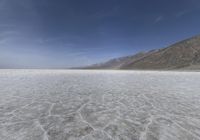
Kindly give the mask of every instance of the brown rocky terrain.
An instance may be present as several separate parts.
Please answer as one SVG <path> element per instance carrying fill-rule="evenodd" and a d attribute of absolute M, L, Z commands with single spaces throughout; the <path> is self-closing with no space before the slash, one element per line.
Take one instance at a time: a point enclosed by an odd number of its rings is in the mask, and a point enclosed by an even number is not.
<path fill-rule="evenodd" d="M 130 56 L 123 57 L 115 59 L 113 59 L 107 62 L 99 64 L 97 64 L 84 68 L 93 69 L 147 69 L 151 70 L 160 69 L 168 70 L 177 69 L 200 69 L 200 36 L 197 36 L 181 41 L 170 46 L 162 49 L 156 50 L 152 50 L 147 52 L 143 52 Z"/>

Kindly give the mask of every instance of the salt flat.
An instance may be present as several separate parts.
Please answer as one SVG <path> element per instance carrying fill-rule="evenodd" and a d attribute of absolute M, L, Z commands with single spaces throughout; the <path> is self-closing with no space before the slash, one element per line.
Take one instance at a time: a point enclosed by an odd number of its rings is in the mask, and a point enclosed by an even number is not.
<path fill-rule="evenodd" d="M 200 140 L 200 73 L 196 72 L 164 72 L 142 71 L 97 71 L 65 70 L 0 70 L 0 140 Z"/>

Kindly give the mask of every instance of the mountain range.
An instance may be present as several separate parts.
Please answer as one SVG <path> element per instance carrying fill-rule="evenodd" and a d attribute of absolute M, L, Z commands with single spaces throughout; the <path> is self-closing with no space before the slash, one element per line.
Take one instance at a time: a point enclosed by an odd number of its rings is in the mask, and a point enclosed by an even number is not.
<path fill-rule="evenodd" d="M 187 39 L 179 42 L 165 48 L 154 50 L 153 50 L 146 52 L 140 52 L 136 54 L 128 56 L 118 58 L 110 60 L 106 62 L 89 66 L 84 67 L 84 69 L 121 69 L 150 70 L 174 70 L 179 69 L 196 70 L 200 69 L 200 35 Z"/>

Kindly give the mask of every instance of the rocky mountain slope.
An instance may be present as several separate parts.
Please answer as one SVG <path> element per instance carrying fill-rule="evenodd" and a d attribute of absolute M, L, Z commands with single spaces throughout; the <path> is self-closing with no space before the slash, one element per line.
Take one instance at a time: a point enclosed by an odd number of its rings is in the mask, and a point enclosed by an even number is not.
<path fill-rule="evenodd" d="M 149 51 L 150 52 L 144 52 L 133 55 L 110 60 L 110 61 L 104 63 L 92 65 L 84 68 L 89 69 L 147 69 L 151 70 L 158 69 L 164 69 L 168 70 L 173 69 L 200 69 L 200 36 L 196 36 L 191 38 L 190 38 L 174 44 L 168 47 L 162 49 Z"/>

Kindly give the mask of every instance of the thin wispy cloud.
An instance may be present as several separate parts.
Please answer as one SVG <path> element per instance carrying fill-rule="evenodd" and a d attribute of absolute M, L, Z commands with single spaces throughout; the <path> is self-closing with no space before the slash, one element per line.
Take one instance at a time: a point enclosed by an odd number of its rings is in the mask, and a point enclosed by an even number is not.
<path fill-rule="evenodd" d="M 164 16 L 159 16 L 154 20 L 154 24 L 156 24 L 164 20 Z"/>
<path fill-rule="evenodd" d="M 175 15 L 177 18 L 181 17 L 189 13 L 191 11 L 179 11 L 181 12 L 177 12 Z"/>
<path fill-rule="evenodd" d="M 119 6 L 116 6 L 112 7 L 113 8 L 107 10 L 103 9 L 102 10 L 97 12 L 92 15 L 92 17 L 98 18 L 103 19 L 101 18 L 111 17 L 117 15 L 117 14 L 119 11 Z"/>
<path fill-rule="evenodd" d="M 0 23 L 0 28 L 1 28 L 4 27 L 2 28 L 9 27 L 14 27 L 16 26 L 12 24 Z"/>

